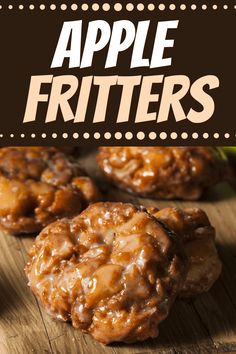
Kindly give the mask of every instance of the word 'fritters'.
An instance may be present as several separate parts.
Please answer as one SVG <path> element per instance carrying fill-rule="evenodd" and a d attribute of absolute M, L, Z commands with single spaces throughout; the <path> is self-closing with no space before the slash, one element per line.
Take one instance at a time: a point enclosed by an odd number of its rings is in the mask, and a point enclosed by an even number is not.
<path fill-rule="evenodd" d="M 219 86 L 219 81 L 217 77 L 212 75 L 205 76 L 198 79 L 191 84 L 190 79 L 186 76 L 182 75 L 170 76 L 158 75 L 141 77 L 143 76 L 93 76 L 84 77 L 80 83 L 77 77 L 72 75 L 62 76 L 45 75 L 32 77 L 30 87 L 24 122 L 30 122 L 36 119 L 37 111 L 39 102 L 46 102 L 47 106 L 47 111 L 45 121 L 46 123 L 54 121 L 57 119 L 59 108 L 65 121 L 73 120 L 74 124 L 84 122 L 88 108 L 93 102 L 90 102 L 91 92 L 96 85 L 98 91 L 96 99 L 96 106 L 93 118 L 93 123 L 105 122 L 106 118 L 106 114 L 108 103 L 113 89 L 118 86 L 122 89 L 119 98 L 115 94 L 115 101 L 119 100 L 119 107 L 117 112 L 113 111 L 113 115 L 117 116 L 116 123 L 128 122 L 130 116 L 130 111 L 135 89 L 138 88 L 138 100 L 135 117 L 135 123 L 151 121 L 163 122 L 168 120 L 171 107 L 177 122 L 186 119 L 194 123 L 201 123 L 207 120 L 212 116 L 215 107 L 214 101 L 210 95 L 203 90 L 207 84 L 211 90 Z M 200 112 L 191 108 L 187 114 L 180 101 L 188 94 L 203 107 Z M 47 84 L 51 86 L 50 94 L 41 94 L 40 91 L 42 83 Z M 159 104 L 158 109 L 149 113 L 149 105 L 154 102 Z M 152 89 L 155 84 L 160 86 L 161 95 L 158 93 L 153 94 Z M 69 100 L 76 97 L 76 107 L 73 111 Z M 69 88 L 66 91 L 63 89 L 65 85 Z"/>

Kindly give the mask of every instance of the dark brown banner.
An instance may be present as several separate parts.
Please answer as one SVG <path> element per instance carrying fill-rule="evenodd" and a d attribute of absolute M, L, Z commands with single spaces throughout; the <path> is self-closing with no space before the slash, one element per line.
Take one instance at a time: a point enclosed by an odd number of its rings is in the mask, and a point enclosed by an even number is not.
<path fill-rule="evenodd" d="M 0 137 L 0 145 L 62 145 L 232 145 L 236 144 L 236 126 L 234 120 L 236 109 L 235 83 L 236 79 L 236 52 L 234 48 L 236 28 L 236 1 L 222 1 L 200 2 L 167 1 L 160 3 L 150 1 L 136 2 L 69 2 L 61 3 L 17 1 L 0 5 L 1 64 L 1 86 L 0 109 L 1 116 Z"/>

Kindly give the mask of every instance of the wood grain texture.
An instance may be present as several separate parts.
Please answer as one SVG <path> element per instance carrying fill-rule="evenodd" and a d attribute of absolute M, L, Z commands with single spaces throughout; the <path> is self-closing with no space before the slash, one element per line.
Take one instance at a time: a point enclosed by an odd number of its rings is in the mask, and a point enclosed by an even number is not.
<path fill-rule="evenodd" d="M 176 205 L 181 207 L 196 206 L 204 208 L 217 231 L 217 243 L 220 256 L 223 262 L 223 270 L 222 275 L 210 292 L 201 295 L 188 301 L 177 300 L 172 308 L 170 316 L 160 325 L 160 334 L 157 339 L 131 345 L 114 345 L 106 347 L 96 342 L 88 335 L 83 335 L 69 324 L 52 320 L 45 312 L 27 286 L 27 282 L 24 272 L 24 267 L 27 260 L 27 251 L 33 243 L 33 237 L 17 237 L 1 232 L 0 237 L 0 354 L 50 353 L 67 354 L 149 354 L 154 353 L 167 354 L 236 353 L 236 194 L 231 186 L 226 184 L 211 189 L 203 201 L 195 202 L 179 202 L 155 201 L 138 198 L 120 191 L 105 184 L 97 170 L 93 151 L 87 151 L 79 157 L 82 164 L 90 175 L 97 180 L 104 193 L 104 200 L 127 201 L 148 206 L 164 207 L 170 205 Z"/>

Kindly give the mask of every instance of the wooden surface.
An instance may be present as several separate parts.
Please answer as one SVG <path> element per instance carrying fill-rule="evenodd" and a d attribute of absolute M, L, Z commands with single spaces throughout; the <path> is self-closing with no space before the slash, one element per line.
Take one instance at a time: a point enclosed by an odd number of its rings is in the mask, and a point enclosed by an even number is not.
<path fill-rule="evenodd" d="M 23 268 L 27 260 L 27 252 L 33 241 L 33 237 L 15 237 L 11 235 L 2 233 L 0 237 L 0 354 L 56 353 L 61 354 L 115 354 L 184 353 L 236 353 L 236 195 L 232 188 L 226 184 L 213 188 L 202 202 L 154 202 L 150 200 L 136 198 L 113 188 L 109 188 L 102 182 L 94 162 L 93 152 L 88 151 L 80 160 L 90 174 L 97 179 L 104 191 L 104 200 L 111 200 L 128 201 L 148 206 L 153 205 L 160 207 L 169 205 L 188 206 L 197 206 L 203 208 L 208 214 L 210 219 L 217 231 L 217 243 L 220 256 L 223 262 L 223 272 L 221 277 L 209 292 L 189 301 L 176 301 L 167 320 L 160 325 L 160 336 L 156 339 L 132 345 L 114 345 L 106 347 L 96 342 L 88 335 L 83 335 L 69 324 L 53 321 L 44 311 L 28 287 Z"/>

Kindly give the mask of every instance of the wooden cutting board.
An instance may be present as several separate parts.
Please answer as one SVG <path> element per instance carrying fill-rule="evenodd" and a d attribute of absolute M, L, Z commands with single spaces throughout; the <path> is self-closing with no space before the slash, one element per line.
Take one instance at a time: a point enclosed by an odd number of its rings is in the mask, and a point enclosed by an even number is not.
<path fill-rule="evenodd" d="M 128 201 L 147 206 L 153 205 L 160 207 L 171 205 L 177 205 L 181 207 L 198 206 L 205 210 L 217 231 L 217 243 L 220 256 L 223 262 L 223 274 L 211 290 L 211 291 L 188 301 L 177 300 L 172 308 L 170 315 L 160 326 L 160 334 L 157 339 L 131 345 L 120 344 L 106 347 L 98 343 L 88 335 L 81 334 L 78 330 L 73 329 L 70 324 L 52 320 L 45 312 L 27 286 L 24 269 L 27 259 L 27 251 L 33 243 L 33 237 L 16 237 L 2 232 L 0 236 L 0 354 L 56 353 L 61 354 L 113 354 L 184 353 L 236 353 L 236 193 L 229 185 L 223 184 L 211 189 L 201 202 L 156 202 L 146 199 L 136 198 L 131 195 L 121 192 L 105 184 L 97 170 L 93 152 L 88 151 L 78 159 L 92 177 L 96 179 L 104 191 L 104 200 Z"/>

